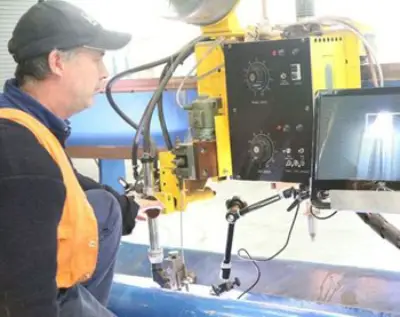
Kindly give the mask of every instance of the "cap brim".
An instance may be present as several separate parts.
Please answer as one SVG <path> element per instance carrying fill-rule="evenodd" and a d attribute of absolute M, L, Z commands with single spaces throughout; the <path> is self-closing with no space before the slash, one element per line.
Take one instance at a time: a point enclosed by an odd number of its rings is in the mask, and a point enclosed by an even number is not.
<path fill-rule="evenodd" d="M 128 33 L 118 32 L 106 30 L 102 29 L 98 34 L 88 45 L 93 48 L 106 51 L 111 50 L 118 50 L 123 48 L 132 40 L 132 35 Z"/>

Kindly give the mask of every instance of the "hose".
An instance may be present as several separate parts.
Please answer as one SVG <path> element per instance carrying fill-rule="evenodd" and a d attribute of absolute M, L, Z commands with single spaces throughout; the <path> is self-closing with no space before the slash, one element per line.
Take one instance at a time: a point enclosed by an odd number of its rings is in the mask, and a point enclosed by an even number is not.
<path fill-rule="evenodd" d="M 150 152 L 150 128 L 149 130 L 152 115 L 154 110 L 163 91 L 166 85 L 172 76 L 177 67 L 189 56 L 193 53 L 195 45 L 206 38 L 206 37 L 201 36 L 193 40 L 183 47 L 175 58 L 166 72 L 165 77 L 161 81 L 159 86 L 154 93 L 146 108 L 144 113 L 138 125 L 134 139 L 132 147 L 132 166 L 134 171 L 138 170 L 137 169 L 138 154 L 139 140 L 143 130 L 144 141 L 143 144 L 143 149 L 144 153 Z"/>
<path fill-rule="evenodd" d="M 163 104 L 163 96 L 161 96 L 158 101 L 158 114 L 163 137 L 167 148 L 170 152 L 173 148 L 173 144 L 171 138 L 169 134 L 167 125 L 165 119 Z M 160 84 L 162 80 L 166 75 L 171 65 L 171 61 L 169 61 L 165 66 L 161 74 L 159 82 Z"/>
<path fill-rule="evenodd" d="M 153 62 L 129 69 L 117 74 L 108 81 L 105 90 L 106 97 L 113 110 L 128 124 L 136 130 L 134 141 L 132 147 L 132 166 L 134 169 L 134 177 L 136 180 L 139 176 L 137 170 L 137 156 L 139 139 L 142 134 L 144 135 L 144 152 L 150 152 L 151 150 L 150 128 L 152 115 L 157 104 L 158 106 L 159 118 L 162 131 L 165 142 L 168 149 L 171 150 L 173 146 L 167 127 L 164 114 L 162 94 L 167 84 L 177 67 L 189 56 L 193 53 L 195 45 L 201 41 L 207 39 L 207 37 L 201 36 L 189 42 L 183 49 L 172 55 Z M 142 116 L 139 124 L 136 123 L 127 116 L 119 107 L 112 96 L 111 90 L 115 82 L 128 75 L 156 67 L 165 64 L 166 64 L 160 77 L 160 84 L 153 95 Z"/>
<path fill-rule="evenodd" d="M 129 69 L 118 74 L 111 78 L 111 80 L 107 83 L 105 91 L 107 99 L 109 103 L 115 112 L 128 124 L 132 127 L 137 130 L 139 126 L 125 114 L 118 106 L 112 96 L 111 90 L 115 82 L 128 75 L 149 69 L 159 66 L 166 63 L 170 63 L 174 59 L 175 55 L 173 55 L 153 62 Z M 159 100 L 159 117 L 163 135 L 167 146 L 170 145 L 172 146 L 168 131 L 165 122 L 164 111 L 163 113 L 162 95 Z M 134 178 L 137 182 L 139 179 L 139 174 L 136 169 L 134 172 Z M 155 170 L 155 175 L 157 172 L 158 160 L 156 159 L 154 162 Z M 155 145 L 155 147 L 155 153 L 157 150 Z"/>
<path fill-rule="evenodd" d="M 138 125 L 129 118 L 118 106 L 112 96 L 111 90 L 113 86 L 117 81 L 126 76 L 149 69 L 162 65 L 168 62 L 175 57 L 170 56 L 165 58 L 127 70 L 117 74 L 109 80 L 106 86 L 105 91 L 106 97 L 109 103 L 116 113 L 128 124 L 136 130 L 138 129 Z"/>

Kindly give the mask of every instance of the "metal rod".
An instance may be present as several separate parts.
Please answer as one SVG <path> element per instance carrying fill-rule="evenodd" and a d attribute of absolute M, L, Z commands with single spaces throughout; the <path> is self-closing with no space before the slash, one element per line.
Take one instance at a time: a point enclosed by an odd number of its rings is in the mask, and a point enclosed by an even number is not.
<path fill-rule="evenodd" d="M 163 250 L 160 246 L 159 230 L 158 221 L 158 217 L 148 219 L 149 239 L 150 244 L 149 253 L 149 260 L 152 264 L 163 263 Z M 153 186 L 154 186 L 153 175 L 153 163 L 149 156 L 144 155 L 142 159 L 143 168 L 144 172 L 143 178 L 144 188 L 144 194 L 149 197 L 152 197 L 154 193 Z"/>
<path fill-rule="evenodd" d="M 143 163 L 143 167 L 144 173 L 143 178 L 144 190 L 144 194 L 147 196 L 153 196 L 153 184 L 154 186 L 153 177 L 153 164 L 151 161 L 147 161 Z"/>
<path fill-rule="evenodd" d="M 158 218 L 153 218 L 155 219 L 148 219 L 149 238 L 150 242 L 150 249 L 153 250 L 158 250 L 160 249 L 159 232 L 158 222 Z"/>
<path fill-rule="evenodd" d="M 261 17 L 263 21 L 269 20 L 268 19 L 268 5 L 267 0 L 261 0 L 261 9 L 262 7 L 261 12 L 262 16 Z"/>
<path fill-rule="evenodd" d="M 306 18 L 312 17 L 315 16 L 315 5 L 314 0 L 296 0 L 296 18 L 298 22 Z"/>

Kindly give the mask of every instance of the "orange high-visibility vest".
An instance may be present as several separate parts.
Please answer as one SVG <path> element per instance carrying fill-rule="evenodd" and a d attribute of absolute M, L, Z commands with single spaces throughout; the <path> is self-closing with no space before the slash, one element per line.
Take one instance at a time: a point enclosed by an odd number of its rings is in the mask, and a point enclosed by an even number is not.
<path fill-rule="evenodd" d="M 98 251 L 98 232 L 97 221 L 95 217 L 93 209 L 87 200 L 86 196 L 79 183 L 69 160 L 63 148 L 57 139 L 49 129 L 32 116 L 20 110 L 6 108 L 0 110 L 0 118 L 8 119 L 29 129 L 34 135 L 38 141 L 48 152 L 59 167 L 61 171 L 66 191 L 66 197 L 57 233 L 58 237 L 57 266 L 56 284 L 58 288 L 68 288 L 80 282 L 85 281 L 91 277 L 96 267 Z"/>

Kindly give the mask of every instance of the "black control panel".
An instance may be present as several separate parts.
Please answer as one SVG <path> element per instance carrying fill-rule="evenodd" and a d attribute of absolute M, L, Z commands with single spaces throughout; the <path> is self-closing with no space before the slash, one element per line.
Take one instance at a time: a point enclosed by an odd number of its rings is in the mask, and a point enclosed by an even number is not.
<path fill-rule="evenodd" d="M 311 164 L 313 91 L 312 86 L 310 45 L 308 39 L 292 39 L 286 40 L 251 42 L 228 44 L 224 46 L 227 91 L 233 170 L 234 178 L 246 180 L 261 180 L 273 182 L 292 182 L 305 184 L 309 183 Z"/>

